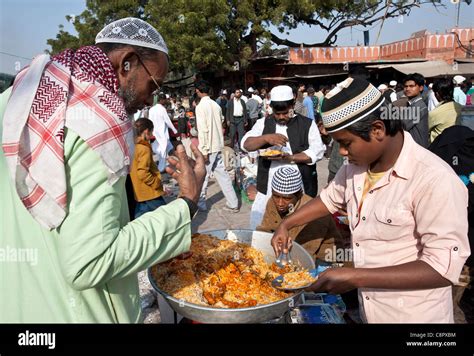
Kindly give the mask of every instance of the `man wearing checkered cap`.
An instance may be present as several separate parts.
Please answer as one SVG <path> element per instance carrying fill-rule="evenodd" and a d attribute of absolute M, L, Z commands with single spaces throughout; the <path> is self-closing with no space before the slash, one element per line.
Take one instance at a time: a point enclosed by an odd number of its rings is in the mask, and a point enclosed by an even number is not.
<path fill-rule="evenodd" d="M 272 189 L 272 196 L 267 203 L 264 215 L 261 223 L 256 230 L 274 233 L 283 219 L 297 211 L 313 198 L 304 193 L 303 181 L 301 174 L 297 168 L 286 166 L 278 169 L 273 176 L 271 185 Z M 329 262 L 336 262 L 333 258 L 332 250 L 337 246 L 341 246 L 342 238 L 331 216 L 327 216 L 293 228 L 288 232 L 292 240 L 300 244 L 316 259 Z"/>
<path fill-rule="evenodd" d="M 158 90 L 168 71 L 168 50 L 160 34 L 149 23 L 133 18 L 124 18 L 107 25 L 96 37 L 96 45 L 65 51 L 51 58 L 46 55 L 37 56 L 30 65 L 17 75 L 14 85 L 0 97 L 0 120 L 3 149 L 0 153 L 0 211 L 5 223 L 0 225 L 0 246 L 8 246 L 15 251 L 30 250 L 35 252 L 28 261 L 1 264 L 0 275 L 2 282 L 0 321 L 15 323 L 126 323 L 142 321 L 137 275 L 139 271 L 188 251 L 191 243 L 190 219 L 195 212 L 205 172 L 203 157 L 198 150 L 193 151 L 198 160 L 193 171 L 182 146 L 177 147 L 178 162 L 172 159 L 167 170 L 179 183 L 181 198 L 130 223 L 125 188 L 125 179 L 134 156 L 132 123 L 129 117 L 146 105 L 152 105 L 154 92 Z"/>
<path fill-rule="evenodd" d="M 351 232 L 354 268 L 335 268 L 323 272 L 312 286 L 312 290 L 340 294 L 358 288 L 360 313 L 363 320 L 370 323 L 452 323 L 454 319 L 453 312 L 452 285 L 457 283 L 465 261 L 470 254 L 467 214 L 468 195 L 466 187 L 453 170 L 441 159 L 416 143 L 410 134 L 404 131 L 401 121 L 384 118 L 384 99 L 381 94 L 373 85 L 362 79 L 348 78 L 326 95 L 322 109 L 322 119 L 326 130 L 340 145 L 340 154 L 348 158 L 349 163 L 342 166 L 333 180 L 318 196 L 307 203 L 298 211 L 283 220 L 273 236 L 272 243 L 276 254 L 288 251 L 290 238 L 289 231 L 294 227 L 306 224 L 318 218 L 346 209 Z"/>

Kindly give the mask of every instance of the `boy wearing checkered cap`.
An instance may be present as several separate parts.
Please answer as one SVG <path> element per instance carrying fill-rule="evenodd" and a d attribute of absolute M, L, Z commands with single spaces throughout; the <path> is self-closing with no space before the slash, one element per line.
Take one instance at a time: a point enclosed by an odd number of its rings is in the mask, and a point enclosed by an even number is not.
<path fill-rule="evenodd" d="M 272 189 L 271 199 L 267 202 L 266 209 L 261 223 L 256 229 L 260 231 L 273 232 L 276 230 L 283 219 L 297 211 L 313 198 L 304 193 L 303 183 L 301 174 L 298 169 L 294 167 L 285 166 L 278 169 L 273 176 L 271 185 Z M 292 228 L 289 232 L 291 239 L 302 245 L 315 259 L 331 262 L 336 262 L 332 253 L 335 247 L 340 245 L 342 239 L 331 216 L 327 216 L 306 224 Z"/>
<path fill-rule="evenodd" d="M 289 230 L 340 210 L 346 210 L 352 235 L 352 245 L 355 268 L 334 268 L 322 273 L 310 289 L 337 294 L 358 288 L 361 317 L 364 321 L 374 323 L 452 323 L 454 319 L 453 312 L 452 285 L 457 283 L 465 261 L 470 254 L 470 249 L 467 234 L 467 189 L 451 168 L 442 160 L 416 143 L 409 133 L 403 131 L 401 122 L 388 116 L 381 93 L 367 81 L 355 78 L 348 78 L 325 96 L 322 109 L 324 126 L 333 139 L 339 143 L 341 155 L 347 157 L 349 163 L 342 166 L 334 179 L 321 193 L 283 221 L 275 232 L 272 242 L 276 254 L 288 251 Z"/>

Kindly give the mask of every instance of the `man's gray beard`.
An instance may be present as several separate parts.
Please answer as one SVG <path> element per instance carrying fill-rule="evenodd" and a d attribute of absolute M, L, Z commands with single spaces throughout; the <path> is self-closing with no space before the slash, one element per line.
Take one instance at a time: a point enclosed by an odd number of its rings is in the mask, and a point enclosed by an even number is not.
<path fill-rule="evenodd" d="M 129 88 L 123 89 L 124 88 L 119 88 L 117 94 L 117 95 L 123 99 L 126 111 L 127 111 L 130 115 L 131 111 L 137 110 L 136 109 L 132 107 L 136 100 L 137 96 L 136 92 L 133 88 Z"/>

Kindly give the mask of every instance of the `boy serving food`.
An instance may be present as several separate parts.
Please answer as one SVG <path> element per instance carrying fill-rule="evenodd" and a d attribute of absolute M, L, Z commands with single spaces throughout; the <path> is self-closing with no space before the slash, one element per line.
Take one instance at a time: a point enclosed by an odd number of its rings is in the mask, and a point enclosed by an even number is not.
<path fill-rule="evenodd" d="M 409 133 L 403 131 L 401 120 L 391 120 L 386 111 L 382 94 L 371 84 L 362 79 L 348 78 L 327 94 L 322 106 L 322 120 L 327 131 L 340 145 L 340 154 L 348 159 L 349 163 L 341 167 L 335 178 L 319 195 L 293 214 L 284 219 L 275 232 L 272 241 L 275 253 L 286 252 L 291 246 L 290 229 L 343 209 L 347 210 L 354 255 L 361 257 L 354 260 L 354 268 L 333 268 L 321 273 L 311 289 L 317 291 L 326 291 L 337 295 L 358 288 L 361 317 L 368 323 L 453 323 L 452 285 L 457 283 L 462 267 L 470 252 L 467 236 L 467 189 L 452 169 L 442 160 L 416 143 Z"/>

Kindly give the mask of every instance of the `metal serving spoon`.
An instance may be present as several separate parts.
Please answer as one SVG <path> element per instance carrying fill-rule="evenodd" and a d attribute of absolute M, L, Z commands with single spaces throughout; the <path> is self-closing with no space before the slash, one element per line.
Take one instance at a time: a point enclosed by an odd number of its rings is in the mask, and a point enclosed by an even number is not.
<path fill-rule="evenodd" d="M 293 264 L 293 262 L 291 258 L 290 253 L 284 253 L 282 251 L 275 261 L 276 265 L 280 268 L 284 268 L 285 266 Z"/>

